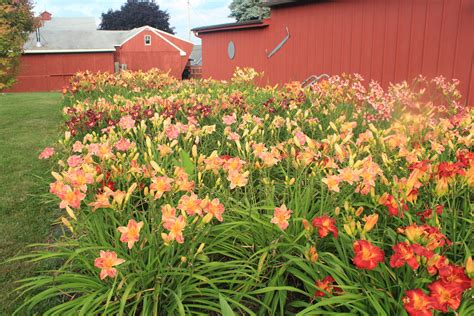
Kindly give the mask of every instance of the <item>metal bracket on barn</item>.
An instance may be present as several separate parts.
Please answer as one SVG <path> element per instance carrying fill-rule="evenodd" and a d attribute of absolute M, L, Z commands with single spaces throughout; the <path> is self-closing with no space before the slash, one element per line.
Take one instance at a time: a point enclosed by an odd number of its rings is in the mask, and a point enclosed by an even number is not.
<path fill-rule="evenodd" d="M 280 50 L 289 39 L 290 38 L 290 34 L 287 26 L 286 29 L 287 34 L 285 38 L 267 55 L 267 58 L 270 58 Z"/>
<path fill-rule="evenodd" d="M 331 77 L 327 74 L 322 74 L 318 76 L 314 75 L 309 76 L 306 80 L 303 81 L 301 85 L 303 89 L 304 88 L 312 85 L 323 78 L 329 79 Z"/>

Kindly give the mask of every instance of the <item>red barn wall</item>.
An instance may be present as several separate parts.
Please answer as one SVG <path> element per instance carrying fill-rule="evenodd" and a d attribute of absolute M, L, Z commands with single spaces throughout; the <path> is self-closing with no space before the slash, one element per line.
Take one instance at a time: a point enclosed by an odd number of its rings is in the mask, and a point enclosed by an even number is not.
<path fill-rule="evenodd" d="M 474 2 L 470 0 L 336 0 L 317 2 L 295 6 L 277 7 L 272 9 L 271 18 L 266 21 L 271 25 L 262 28 L 202 33 L 203 77 L 212 77 L 216 79 L 229 79 L 236 66 L 244 67 L 252 67 L 259 71 L 265 71 L 264 82 L 272 84 L 296 80 L 301 81 L 313 74 L 323 74 L 360 73 L 364 78 L 377 80 L 386 87 L 389 83 L 410 80 L 420 74 L 430 77 L 442 75 L 448 78 L 456 78 L 461 81 L 460 90 L 470 104 L 474 103 L 474 65 L 473 61 L 474 43 Z M 266 55 L 286 37 L 286 26 L 291 35 L 288 42 L 270 59 Z M 227 46 L 230 40 L 235 42 L 236 51 L 235 58 L 231 61 L 227 56 Z"/>
<path fill-rule="evenodd" d="M 8 92 L 27 92 L 50 91 L 60 90 L 68 85 L 70 77 L 77 72 L 88 70 L 92 72 L 114 72 L 114 59 L 112 51 L 105 53 L 88 53 L 34 54 L 27 54 L 21 56 L 19 73 L 17 77 L 17 83 Z"/>
<path fill-rule="evenodd" d="M 181 56 L 181 73 L 183 72 L 185 67 L 189 60 L 194 45 L 193 43 L 179 38 L 167 33 L 159 33 L 162 35 L 168 40 L 178 47 L 182 49 L 186 54 L 186 56 Z"/>
<path fill-rule="evenodd" d="M 192 44 L 188 47 L 183 48 L 182 42 L 180 45 L 176 45 L 186 52 L 187 56 L 180 56 L 180 52 L 174 47 L 150 30 L 144 30 L 128 41 L 119 48 L 117 48 L 116 59 L 122 64 L 126 64 L 128 70 L 134 71 L 141 70 L 145 71 L 153 68 L 157 68 L 166 72 L 170 72 L 171 75 L 181 80 L 181 76 L 192 49 Z M 151 45 L 145 45 L 144 39 L 145 35 L 150 35 L 152 39 L 151 41 Z"/>

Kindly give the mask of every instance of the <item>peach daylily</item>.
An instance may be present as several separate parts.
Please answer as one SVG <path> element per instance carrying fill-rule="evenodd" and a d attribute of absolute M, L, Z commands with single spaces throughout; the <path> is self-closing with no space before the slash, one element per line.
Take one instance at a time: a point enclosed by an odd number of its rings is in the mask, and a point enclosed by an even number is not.
<path fill-rule="evenodd" d="M 214 216 L 218 221 L 222 222 L 224 220 L 223 219 L 222 215 L 225 209 L 223 204 L 216 198 L 211 201 L 207 198 L 202 201 L 201 207 L 202 205 L 203 210 L 210 218 L 211 221 Z"/>
<path fill-rule="evenodd" d="M 236 113 L 232 113 L 232 115 L 225 115 L 222 120 L 225 125 L 229 126 L 236 122 L 237 116 L 236 118 Z"/>
<path fill-rule="evenodd" d="M 160 176 L 162 177 L 153 178 L 150 187 L 150 189 L 154 191 L 155 193 L 155 199 L 158 199 L 162 197 L 165 192 L 171 191 L 171 184 L 172 184 L 174 180 L 170 178 L 165 176 Z"/>
<path fill-rule="evenodd" d="M 55 153 L 55 149 L 52 147 L 46 147 L 41 153 L 40 152 L 39 159 L 47 159 L 51 157 Z"/>
<path fill-rule="evenodd" d="M 342 179 L 338 176 L 334 175 L 330 175 L 322 179 L 322 182 L 326 184 L 327 185 L 329 190 L 335 192 L 340 192 L 339 184 L 341 180 Z"/>
<path fill-rule="evenodd" d="M 339 171 L 339 176 L 341 181 L 344 181 L 350 184 L 351 185 L 355 182 L 359 181 L 359 173 L 351 168 L 349 167 L 345 167 L 347 168 L 341 169 Z"/>
<path fill-rule="evenodd" d="M 73 152 L 80 153 L 82 152 L 84 146 L 83 145 L 81 141 L 76 141 L 73 145 L 72 147 L 73 151 Z"/>
<path fill-rule="evenodd" d="M 277 225 L 278 226 L 283 230 L 285 230 L 289 225 L 289 224 L 288 220 L 291 218 L 292 210 L 288 209 L 287 208 L 285 204 L 283 204 L 279 207 L 274 208 L 274 213 L 273 217 L 270 222 Z"/>
<path fill-rule="evenodd" d="M 123 129 L 129 129 L 133 128 L 135 124 L 135 120 L 129 115 L 125 115 L 127 116 L 122 117 L 119 122 L 118 125 Z"/>
<path fill-rule="evenodd" d="M 241 173 L 237 171 L 232 171 L 231 173 L 230 171 L 227 179 L 230 181 L 230 189 L 233 189 L 237 187 L 243 187 L 247 185 L 248 181 L 249 170 L 243 173 Z"/>
<path fill-rule="evenodd" d="M 229 173 L 232 172 L 237 172 L 241 170 L 244 164 L 246 164 L 247 163 L 239 158 L 235 157 L 227 160 L 223 165 L 224 170 L 228 171 Z"/>
<path fill-rule="evenodd" d="M 66 185 L 60 180 L 58 180 L 50 184 L 50 188 L 49 192 L 59 197 L 60 199 L 61 195 L 60 197 L 61 192 L 65 191 L 66 187 L 65 189 Z"/>
<path fill-rule="evenodd" d="M 122 234 L 120 240 L 121 242 L 125 242 L 128 243 L 128 248 L 131 249 L 136 241 L 137 243 L 139 239 L 139 235 L 141 228 L 142 228 L 144 223 L 142 221 L 137 223 L 135 220 L 131 219 L 130 221 L 129 219 L 127 226 L 124 226 L 118 227 L 118 231 Z"/>
<path fill-rule="evenodd" d="M 93 184 L 94 182 L 94 174 L 89 172 L 85 172 L 84 170 L 80 169 L 70 169 L 69 171 L 64 174 L 64 175 L 66 182 L 70 183 L 73 187 L 78 188 L 84 192 L 88 191 L 87 190 L 87 185 L 89 184 Z"/>
<path fill-rule="evenodd" d="M 163 239 L 165 242 L 167 244 L 174 240 L 181 244 L 185 242 L 184 241 L 183 231 L 186 226 L 186 222 L 183 216 L 181 214 L 178 218 L 174 218 L 169 224 L 169 232 L 168 234 L 164 233 L 161 234 Z"/>
<path fill-rule="evenodd" d="M 183 195 L 180 200 L 178 204 L 178 209 L 185 212 L 190 216 L 197 214 L 201 216 L 202 214 L 202 210 L 201 206 L 202 200 L 200 200 L 196 194 L 192 193 L 190 194 L 192 195 Z"/>
<path fill-rule="evenodd" d="M 132 145 L 132 144 L 128 139 L 122 138 L 121 138 L 114 146 L 116 150 L 124 152 L 128 150 Z"/>
<path fill-rule="evenodd" d="M 110 195 L 111 194 L 107 193 L 96 194 L 96 201 L 94 202 L 89 203 L 88 205 L 93 207 L 93 211 L 95 211 L 100 208 L 107 208 L 111 207 L 110 200 Z"/>
<path fill-rule="evenodd" d="M 172 148 L 165 144 L 161 144 L 157 146 L 160 153 L 160 157 L 165 157 L 173 152 Z"/>
<path fill-rule="evenodd" d="M 113 278 L 117 275 L 117 271 L 114 267 L 123 263 L 126 260 L 118 258 L 116 252 L 110 251 L 104 251 L 100 250 L 100 257 L 95 259 L 94 266 L 101 269 L 100 276 L 101 281 L 107 277 Z"/>
<path fill-rule="evenodd" d="M 107 143 L 102 143 L 104 144 L 100 144 L 96 153 L 95 154 L 102 160 L 106 160 L 114 158 L 116 156 L 113 154 L 112 147 Z"/>
<path fill-rule="evenodd" d="M 205 170 L 212 170 L 216 175 L 222 166 L 224 162 L 224 160 L 219 157 L 218 156 L 216 151 L 214 151 L 211 155 L 204 159 Z"/>
<path fill-rule="evenodd" d="M 163 226 L 164 228 L 169 230 L 171 227 L 176 216 L 176 209 L 170 205 L 168 204 L 161 206 L 162 218 Z"/>
<path fill-rule="evenodd" d="M 76 167 L 82 164 L 83 162 L 83 160 L 81 156 L 77 155 L 71 155 L 67 160 L 68 166 L 71 167 Z"/>
<path fill-rule="evenodd" d="M 68 185 L 63 186 L 63 191 L 59 193 L 59 196 L 61 200 L 60 204 L 60 208 L 66 208 L 68 205 L 72 208 L 79 208 L 82 200 L 87 196 L 78 189 L 73 189 Z"/>
<path fill-rule="evenodd" d="M 173 140 L 178 138 L 180 134 L 180 129 L 175 125 L 169 125 L 165 132 L 169 140 Z"/>
<path fill-rule="evenodd" d="M 295 141 L 296 145 L 300 146 L 304 146 L 306 144 L 307 140 L 307 136 L 303 133 L 300 131 L 299 131 L 295 133 L 293 139 Z"/>

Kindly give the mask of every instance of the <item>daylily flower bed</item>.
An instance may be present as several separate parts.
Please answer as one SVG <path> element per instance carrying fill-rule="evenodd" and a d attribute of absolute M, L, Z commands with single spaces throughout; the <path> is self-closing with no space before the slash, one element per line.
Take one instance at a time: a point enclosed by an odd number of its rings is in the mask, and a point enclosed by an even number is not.
<path fill-rule="evenodd" d="M 59 259 L 60 267 L 23 282 L 21 291 L 37 293 L 24 303 L 25 310 L 53 297 L 57 298 L 50 314 L 125 314 L 162 315 L 194 314 L 305 315 L 347 313 L 362 315 L 428 315 L 455 311 L 466 315 L 474 313 L 471 299 L 474 271 L 472 260 L 472 194 L 474 185 L 473 110 L 462 105 L 455 81 L 419 78 L 413 84 L 401 83 L 384 91 L 376 82 L 366 83 L 357 75 L 330 78 L 304 90 L 298 82 L 281 87 L 255 87 L 252 82 L 259 74 L 250 69 L 240 69 L 230 83 L 209 80 L 178 81 L 156 71 L 116 75 L 82 73 L 74 77 L 64 99 L 65 137 L 39 156 L 54 161 L 51 193 L 64 213 L 60 220 L 65 230 L 65 237 L 24 259 L 39 260 Z"/>

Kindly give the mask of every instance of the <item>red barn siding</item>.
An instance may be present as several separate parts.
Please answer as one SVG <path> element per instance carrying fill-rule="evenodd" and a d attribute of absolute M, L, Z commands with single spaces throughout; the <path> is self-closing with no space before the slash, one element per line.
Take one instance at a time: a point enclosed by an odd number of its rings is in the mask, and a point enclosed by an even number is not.
<path fill-rule="evenodd" d="M 121 64 L 127 64 L 127 69 L 132 71 L 143 70 L 145 71 L 153 68 L 157 68 L 169 73 L 173 76 L 181 80 L 182 73 L 194 45 L 170 36 L 169 38 L 161 33 L 166 38 L 171 42 L 186 52 L 186 56 L 181 56 L 178 49 L 150 30 L 144 30 L 132 38 L 117 49 L 116 58 Z M 145 45 L 144 38 L 146 35 L 151 35 L 151 45 Z"/>
<path fill-rule="evenodd" d="M 21 56 L 19 73 L 17 77 L 17 83 L 8 91 L 15 92 L 26 92 L 49 91 L 60 90 L 67 85 L 71 76 L 77 72 L 88 70 L 94 72 L 114 72 L 113 60 L 114 59 L 112 51 L 106 53 L 79 53 L 57 54 L 29 54 Z"/>
<path fill-rule="evenodd" d="M 238 30 L 231 30 L 199 34 L 203 42 L 202 50 L 203 58 L 203 77 L 212 77 L 216 79 L 229 79 L 236 66 L 245 67 L 252 67 L 259 71 L 265 71 L 264 83 L 283 83 L 294 80 L 302 81 L 312 74 L 328 73 L 332 75 L 345 73 L 359 73 L 368 80 L 373 79 L 382 83 L 385 87 L 391 82 L 410 80 L 420 74 L 430 77 L 442 75 L 448 78 L 456 78 L 461 81 L 460 90 L 469 103 L 474 103 L 473 53 L 474 49 L 474 2 L 470 0 L 333 0 L 292 6 L 276 7 L 272 9 L 271 18 L 267 20 L 269 27 Z M 289 29 L 291 36 L 288 42 L 270 59 L 265 56 L 286 36 L 285 27 Z M 232 40 L 237 48 L 235 58 L 231 61 L 227 56 L 227 44 Z"/>

